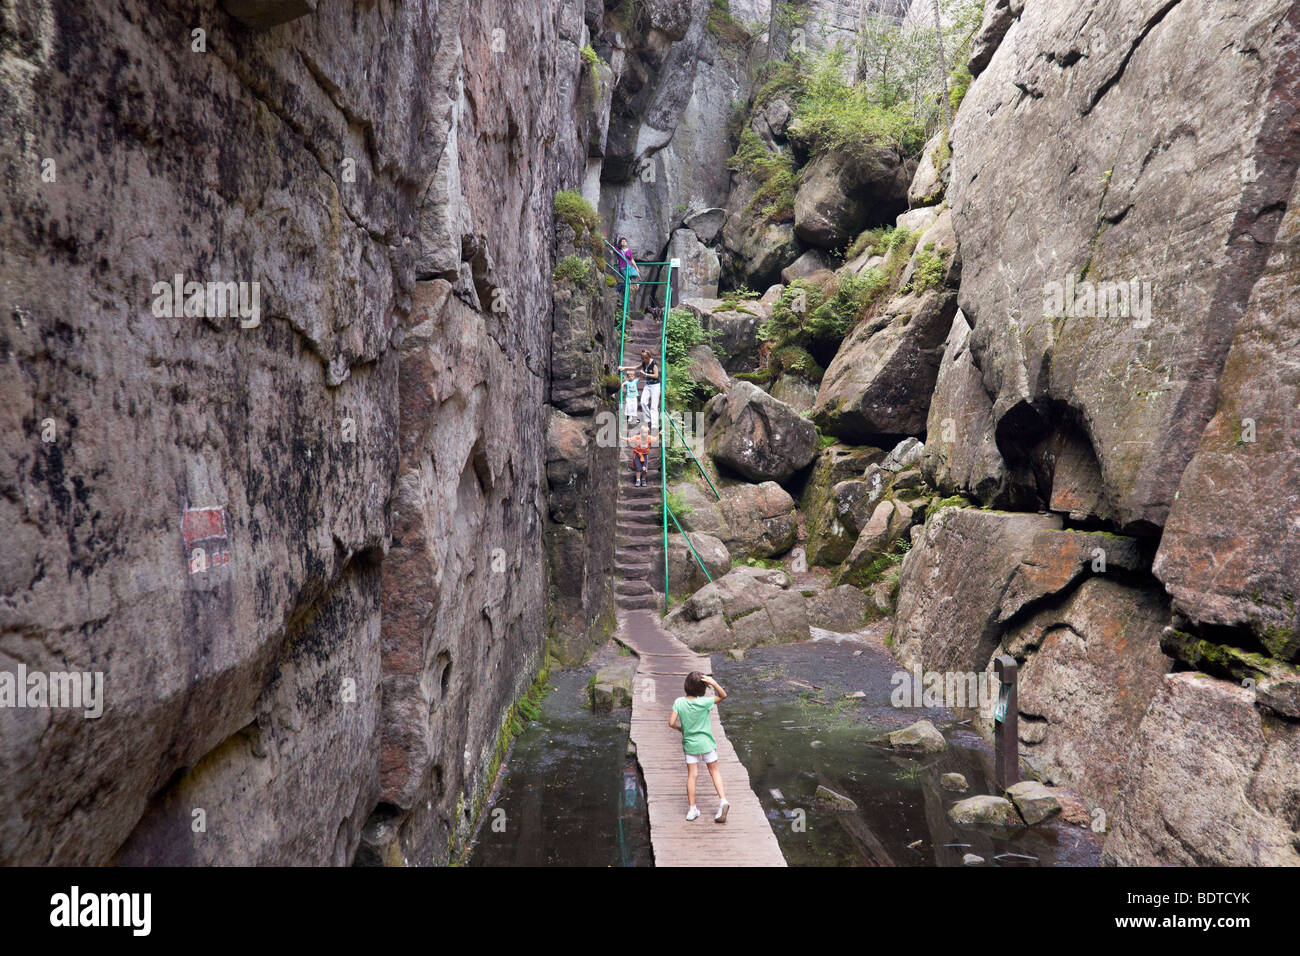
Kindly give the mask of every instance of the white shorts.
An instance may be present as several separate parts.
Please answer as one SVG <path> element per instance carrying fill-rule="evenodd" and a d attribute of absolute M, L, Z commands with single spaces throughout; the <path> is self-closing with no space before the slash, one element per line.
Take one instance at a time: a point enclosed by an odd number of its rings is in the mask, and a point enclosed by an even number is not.
<path fill-rule="evenodd" d="M 706 753 L 700 754 L 685 754 L 685 760 L 688 765 L 696 764 L 702 760 L 706 764 L 711 764 L 717 761 L 718 757 L 715 749 Z"/>

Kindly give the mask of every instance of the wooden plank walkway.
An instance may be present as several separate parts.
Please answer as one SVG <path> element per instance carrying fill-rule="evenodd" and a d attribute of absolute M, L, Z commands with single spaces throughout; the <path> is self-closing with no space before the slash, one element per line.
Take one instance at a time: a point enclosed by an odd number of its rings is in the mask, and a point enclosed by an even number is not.
<path fill-rule="evenodd" d="M 706 769 L 700 767 L 696 801 L 702 814 L 696 821 L 686 822 L 686 771 L 680 733 L 667 725 L 673 701 L 683 694 L 683 679 L 692 669 L 711 674 L 711 660 L 692 651 L 661 627 L 656 612 L 649 610 L 625 610 L 620 613 L 617 639 L 639 656 L 633 690 L 631 734 L 645 781 L 655 866 L 783 866 L 787 865 L 760 802 L 751 789 L 748 773 L 725 734 L 717 712 L 733 705 L 727 701 L 714 708 L 711 719 L 724 786 L 731 805 L 726 824 L 716 824 L 712 818 L 719 802 Z"/>

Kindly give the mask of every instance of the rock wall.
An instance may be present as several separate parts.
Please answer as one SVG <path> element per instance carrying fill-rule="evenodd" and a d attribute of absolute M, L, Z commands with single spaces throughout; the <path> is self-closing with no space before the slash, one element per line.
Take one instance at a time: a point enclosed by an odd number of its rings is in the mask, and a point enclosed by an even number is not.
<path fill-rule="evenodd" d="M 1300 503 L 1292 493 L 1300 467 L 1295 411 L 1300 342 L 1281 288 L 1293 283 L 1297 261 L 1290 208 L 1300 156 L 1293 57 L 1300 17 L 1297 3 L 1034 3 L 989 0 L 969 66 L 975 76 L 952 131 L 950 203 L 961 262 L 960 313 L 953 319 L 928 416 L 924 473 L 943 492 L 1039 515 L 943 508 L 932 514 L 903 566 L 896 637 L 903 658 L 932 668 L 985 668 L 997 652 L 1019 658 L 1021 754 L 1044 779 L 1076 788 L 1111 827 L 1105 859 L 1117 863 L 1299 864 L 1294 747 L 1300 670 L 1295 599 Z M 1034 530 L 1023 522 L 1065 521 L 1065 530 Z M 978 569 L 989 548 L 1002 555 L 996 569 Z"/>
<path fill-rule="evenodd" d="M 95 721 L 68 710 L 0 708 L 0 863 L 426 863 L 444 860 L 481 797 L 503 715 L 539 665 L 546 633 L 545 463 L 551 339 L 552 194 L 580 183 L 586 151 L 577 99 L 586 33 L 581 0 L 523 5 L 462 0 L 326 4 L 280 25 L 251 29 L 217 5 L 119 1 L 93 6 L 50 0 L 10 10 L 0 22 L 6 192 L 0 207 L 0 274 L 6 317 L 0 337 L 0 390 L 9 437 L 0 456 L 0 524 L 9 540 L 0 610 L 0 668 L 104 673 L 104 715 Z M 258 313 L 223 318 L 167 309 L 166 290 L 177 273 L 187 281 L 258 284 Z"/>

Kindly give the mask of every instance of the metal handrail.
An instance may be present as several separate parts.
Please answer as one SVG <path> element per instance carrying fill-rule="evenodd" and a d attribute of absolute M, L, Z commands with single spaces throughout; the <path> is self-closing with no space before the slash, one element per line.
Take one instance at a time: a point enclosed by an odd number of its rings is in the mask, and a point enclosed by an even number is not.
<path fill-rule="evenodd" d="M 700 567 L 704 572 L 709 582 L 712 584 L 713 580 L 708 570 L 687 534 L 680 524 L 675 514 L 669 507 L 668 514 L 672 517 L 674 524 L 690 548 Z M 665 567 L 667 570 L 667 552 L 665 548 Z"/>
<path fill-rule="evenodd" d="M 690 447 L 689 443 L 684 434 L 672 416 L 668 416 L 669 423 L 673 425 L 674 429 L 681 438 L 683 445 L 692 459 L 696 464 L 717 499 L 721 501 L 721 496 L 709 477 L 701 462 L 694 454 Z"/>
<path fill-rule="evenodd" d="M 667 613 L 670 598 L 669 589 L 669 566 L 667 521 L 669 512 L 667 496 L 666 443 L 663 438 L 662 424 L 665 417 L 666 387 L 667 374 L 666 361 L 666 329 L 672 306 L 672 270 L 680 265 L 679 259 L 673 259 L 668 262 L 665 283 L 665 301 L 661 323 L 661 357 L 659 365 L 660 388 L 659 429 L 661 456 L 660 477 L 663 512 L 664 596 L 664 613 Z"/>

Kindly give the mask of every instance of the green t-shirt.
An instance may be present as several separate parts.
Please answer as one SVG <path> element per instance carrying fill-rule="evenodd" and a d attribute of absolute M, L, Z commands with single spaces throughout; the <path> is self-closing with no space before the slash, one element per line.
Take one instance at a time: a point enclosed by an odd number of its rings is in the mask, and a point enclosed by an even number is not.
<path fill-rule="evenodd" d="M 673 710 L 678 716 L 682 727 L 683 747 L 685 753 L 691 755 L 705 754 L 716 749 L 716 743 L 712 733 L 710 721 L 710 712 L 717 699 L 709 695 L 696 698 L 678 697 L 673 705 Z"/>
<path fill-rule="evenodd" d="M 623 384 L 623 389 L 625 404 L 629 406 L 636 406 L 638 399 L 638 383 L 634 380 L 625 380 Z"/>

